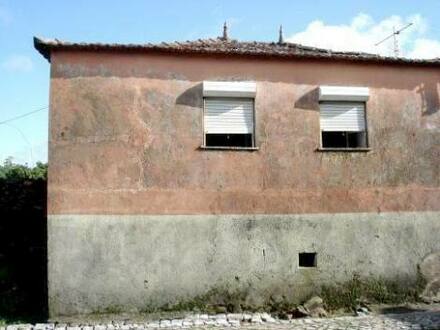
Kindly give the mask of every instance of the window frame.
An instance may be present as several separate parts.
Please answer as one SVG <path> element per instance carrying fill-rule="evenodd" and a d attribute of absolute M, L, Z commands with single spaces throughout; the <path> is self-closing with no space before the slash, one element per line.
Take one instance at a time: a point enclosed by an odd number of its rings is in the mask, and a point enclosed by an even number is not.
<path fill-rule="evenodd" d="M 340 100 L 336 100 L 328 101 L 324 100 L 319 102 L 319 138 L 320 142 L 317 151 L 328 152 L 326 151 L 333 152 L 367 152 L 371 150 L 370 146 L 369 137 L 368 123 L 367 118 L 367 101 L 362 101 Z M 364 106 L 364 111 L 365 131 L 334 131 L 337 132 L 342 132 L 347 133 L 352 132 L 365 132 L 365 137 L 366 147 L 347 147 L 343 148 L 335 147 L 323 147 L 322 135 L 323 131 L 321 127 L 321 104 L 326 102 L 339 103 L 362 103 Z"/>
<path fill-rule="evenodd" d="M 212 150 L 234 150 L 241 151 L 239 150 L 248 151 L 256 151 L 260 149 L 256 145 L 257 141 L 256 136 L 256 103 L 254 97 L 243 97 L 227 96 L 223 97 L 211 96 L 203 96 L 203 109 L 201 118 L 202 124 L 202 136 L 203 134 L 202 144 L 199 149 Z M 234 146 L 207 146 L 206 143 L 205 120 L 206 104 L 206 99 L 233 99 L 250 100 L 252 103 L 253 118 L 253 122 L 252 139 L 251 138 L 252 143 L 252 147 Z M 235 133 L 228 133 L 233 134 Z M 229 134 L 225 133 L 223 134 Z"/>

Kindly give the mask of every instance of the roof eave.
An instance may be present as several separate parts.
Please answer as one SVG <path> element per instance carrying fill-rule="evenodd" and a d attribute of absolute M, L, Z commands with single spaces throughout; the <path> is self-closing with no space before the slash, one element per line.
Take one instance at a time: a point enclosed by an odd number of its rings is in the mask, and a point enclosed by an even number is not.
<path fill-rule="evenodd" d="M 38 37 L 34 36 L 33 39 L 34 44 L 34 48 L 45 58 L 50 62 L 50 60 L 51 46 L 49 46 L 48 41 Z"/>
<path fill-rule="evenodd" d="M 388 64 L 423 66 L 440 66 L 440 59 L 422 60 L 376 56 L 370 54 L 347 52 L 340 52 L 326 51 L 314 54 L 306 53 L 269 53 L 240 50 L 236 49 L 232 51 L 218 49 L 186 48 L 176 48 L 170 47 L 166 44 L 147 44 L 143 45 L 123 44 L 112 44 L 86 43 L 80 44 L 76 43 L 62 42 L 58 40 L 46 39 L 34 37 L 34 46 L 39 53 L 50 62 L 51 60 L 51 52 L 57 49 L 62 50 L 85 51 L 127 51 L 163 53 L 172 54 L 194 54 L 205 55 L 236 56 L 257 57 L 287 59 L 311 59 L 329 61 L 341 61 L 365 63 Z M 315 49 L 311 47 L 300 46 L 304 49 Z"/>

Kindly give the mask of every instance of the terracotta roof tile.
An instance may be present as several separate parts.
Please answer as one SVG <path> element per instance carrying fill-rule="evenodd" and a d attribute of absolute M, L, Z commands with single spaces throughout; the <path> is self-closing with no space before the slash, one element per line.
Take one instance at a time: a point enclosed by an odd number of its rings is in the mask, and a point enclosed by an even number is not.
<path fill-rule="evenodd" d="M 116 44 L 94 43 L 77 43 L 61 41 L 57 39 L 45 39 L 34 37 L 34 46 L 44 57 L 50 61 L 50 54 L 52 50 L 79 50 L 102 51 L 133 51 L 156 52 L 180 54 L 206 54 L 234 56 L 250 56 L 284 58 L 308 58 L 352 61 L 363 62 L 390 63 L 403 64 L 428 65 L 432 65 L 436 66 L 440 65 L 440 58 L 430 59 L 428 60 L 388 57 L 368 53 L 358 52 L 349 52 L 335 51 L 313 47 L 305 46 L 294 43 L 256 42 L 243 42 L 229 39 L 225 40 L 220 38 L 214 39 L 200 39 L 193 41 L 177 42 L 154 44 L 149 43 L 145 44 Z"/>

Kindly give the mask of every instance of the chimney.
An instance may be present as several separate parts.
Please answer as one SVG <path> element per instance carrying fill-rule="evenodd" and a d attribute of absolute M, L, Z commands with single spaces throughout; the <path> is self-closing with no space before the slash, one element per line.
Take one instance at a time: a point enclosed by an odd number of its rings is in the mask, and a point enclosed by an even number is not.
<path fill-rule="evenodd" d="M 224 22 L 223 31 L 223 36 L 220 38 L 224 41 L 227 41 L 229 39 L 228 36 L 228 27 L 226 21 Z"/>
<path fill-rule="evenodd" d="M 280 25 L 279 32 L 279 38 L 278 42 L 279 44 L 283 44 L 284 43 L 283 30 L 282 25 Z"/>

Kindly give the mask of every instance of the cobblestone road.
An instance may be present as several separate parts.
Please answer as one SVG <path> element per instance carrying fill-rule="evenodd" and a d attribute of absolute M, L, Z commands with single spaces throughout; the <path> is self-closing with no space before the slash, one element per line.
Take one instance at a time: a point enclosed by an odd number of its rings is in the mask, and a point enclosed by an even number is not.
<path fill-rule="evenodd" d="M 242 327 L 248 329 L 259 329 L 288 330 L 286 329 L 311 330 L 324 329 L 329 330 L 344 329 L 349 330 L 368 329 L 394 329 L 398 330 L 403 329 L 433 329 L 440 330 L 440 311 L 418 312 L 403 314 L 373 315 L 354 317 L 354 316 L 323 319 L 298 319 L 282 324 L 263 324 L 256 326 L 251 325 Z"/>
<path fill-rule="evenodd" d="M 197 315 L 191 315 L 183 319 L 165 319 L 153 321 L 133 323 L 129 322 L 108 322 L 104 324 L 59 323 L 21 324 L 9 325 L 5 327 L 0 327 L 0 330 L 124 330 L 169 329 L 204 329 L 211 328 L 221 330 L 235 328 L 240 328 L 248 330 L 260 330 L 264 329 L 275 330 L 315 330 L 319 329 L 332 330 L 343 329 L 347 330 L 388 329 L 392 330 L 409 329 L 423 329 L 440 330 L 440 308 L 430 310 L 396 314 L 371 314 L 360 316 L 350 316 L 327 318 L 308 318 L 289 320 L 278 320 L 265 313 L 245 314 L 222 314 L 210 316 L 205 314 Z"/>

